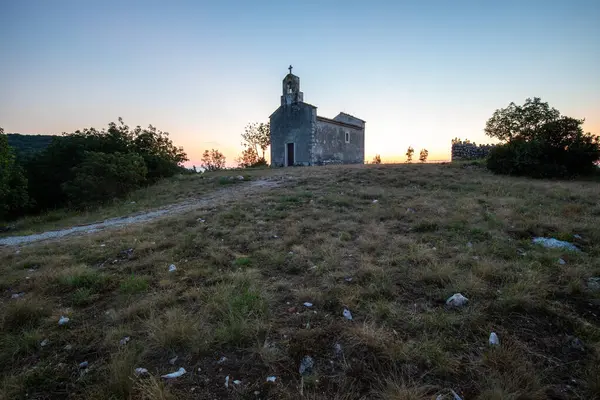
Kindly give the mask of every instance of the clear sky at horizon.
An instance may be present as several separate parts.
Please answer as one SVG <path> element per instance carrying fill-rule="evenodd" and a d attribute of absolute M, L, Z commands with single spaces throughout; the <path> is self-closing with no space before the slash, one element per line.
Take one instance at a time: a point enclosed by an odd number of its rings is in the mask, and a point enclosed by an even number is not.
<path fill-rule="evenodd" d="M 279 105 L 281 82 L 290 63 L 300 78 L 305 101 L 317 106 L 319 115 L 333 118 L 340 110 L 366 120 L 366 159 L 379 152 L 383 161 L 402 160 L 407 147 L 428 148 L 431 160 L 449 159 L 450 142 L 453 137 L 468 138 L 479 143 L 492 142 L 483 133 L 485 122 L 496 109 L 537 95 L 568 116 L 586 118 L 585 131 L 600 133 L 600 1 L 402 1 L 171 1 L 22 1 L 0 1 L 0 124 L 6 132 L 58 134 L 92 126 L 100 129 L 121 116 L 129 126 L 150 124 L 170 133 L 175 144 L 184 147 L 192 164 L 198 165 L 202 151 L 209 148 L 220 148 L 231 162 L 241 152 L 240 135 L 248 122 L 265 121 Z"/>

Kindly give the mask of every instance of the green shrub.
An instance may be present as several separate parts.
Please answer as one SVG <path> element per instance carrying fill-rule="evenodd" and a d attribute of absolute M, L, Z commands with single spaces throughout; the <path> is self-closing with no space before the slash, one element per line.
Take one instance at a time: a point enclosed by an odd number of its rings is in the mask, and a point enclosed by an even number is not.
<path fill-rule="evenodd" d="M 497 110 L 487 122 L 485 130 L 486 134 L 507 142 L 492 149 L 487 160 L 487 167 L 494 173 L 529 176 L 538 178 L 557 177 L 569 177 L 592 174 L 597 171 L 596 164 L 600 159 L 600 137 L 584 132 L 582 128 L 583 121 L 561 115 L 559 111 L 542 102 L 540 98 L 526 99 L 522 106 L 512 103 L 506 108 Z"/>
<path fill-rule="evenodd" d="M 83 162 L 73 169 L 73 178 L 63 184 L 63 188 L 71 205 L 76 207 L 85 206 L 124 196 L 129 192 L 139 187 L 145 182 L 147 169 L 143 159 L 140 155 L 133 153 L 126 154 L 118 153 L 111 154 L 96 152 L 86 152 Z"/>
<path fill-rule="evenodd" d="M 8 144 L 7 137 L 1 127 L 0 129 L 0 221 L 14 218 L 20 215 L 25 211 L 28 204 L 29 198 L 27 190 L 27 180 L 24 175 L 22 168 L 16 162 L 13 150 Z"/>

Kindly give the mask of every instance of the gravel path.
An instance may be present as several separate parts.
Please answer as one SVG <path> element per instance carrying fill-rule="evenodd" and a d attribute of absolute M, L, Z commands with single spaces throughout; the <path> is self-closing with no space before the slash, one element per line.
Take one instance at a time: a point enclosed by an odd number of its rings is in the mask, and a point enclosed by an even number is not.
<path fill-rule="evenodd" d="M 17 236 L 0 238 L 0 245 L 13 246 L 51 239 L 57 239 L 72 235 L 82 235 L 102 231 L 108 228 L 114 228 L 151 221 L 162 217 L 181 213 L 203 207 L 208 207 L 244 197 L 252 191 L 271 188 L 277 186 L 280 182 L 269 180 L 252 181 L 247 184 L 237 184 L 233 187 L 225 188 L 209 194 L 201 198 L 171 205 L 157 210 L 125 217 L 117 217 L 105 220 L 103 222 L 79 226 L 58 230 L 23 236 Z"/>

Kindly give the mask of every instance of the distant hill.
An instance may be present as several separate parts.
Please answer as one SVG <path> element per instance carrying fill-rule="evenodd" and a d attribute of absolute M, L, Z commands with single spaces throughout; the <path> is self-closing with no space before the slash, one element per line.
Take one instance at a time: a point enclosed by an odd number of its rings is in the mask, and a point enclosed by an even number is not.
<path fill-rule="evenodd" d="M 14 148 L 16 153 L 20 157 L 26 157 L 32 155 L 41 151 L 48 147 L 52 140 L 58 136 L 48 135 L 26 135 L 14 133 L 7 134 L 8 144 Z"/>

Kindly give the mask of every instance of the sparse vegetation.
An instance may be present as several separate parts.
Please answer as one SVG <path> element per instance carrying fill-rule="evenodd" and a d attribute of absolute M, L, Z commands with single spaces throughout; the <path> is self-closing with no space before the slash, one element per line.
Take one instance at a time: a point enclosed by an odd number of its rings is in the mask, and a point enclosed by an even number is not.
<path fill-rule="evenodd" d="M 281 185 L 247 196 L 241 191 L 246 183 L 222 188 L 218 180 L 229 171 L 178 177 L 133 193 L 141 206 L 234 188 L 226 201 L 220 194 L 210 206 L 127 228 L 23 246 L 0 248 L 0 358 L 0 398 L 185 399 L 200 394 L 207 398 L 348 399 L 431 399 L 454 390 L 464 399 L 593 398 L 599 395 L 600 328 L 596 308 L 600 301 L 600 292 L 589 285 L 589 278 L 600 276 L 599 186 L 581 181 L 547 181 L 494 175 L 484 169 L 458 164 L 343 166 L 247 171 L 254 177 L 279 181 Z M 584 251 L 577 253 L 532 245 L 533 236 L 548 236 L 572 242 Z M 297 367 L 307 354 L 315 360 L 314 372 L 301 381 Z M 462 309 L 447 309 L 445 300 L 458 291 L 470 300 Z M 188 372 L 182 377 L 167 382 L 159 377 L 183 366 Z M 501 338 L 498 348 L 487 345 L 491 330 Z M 148 368 L 148 377 L 136 377 L 134 369 Z M 352 322 L 341 316 L 344 307 L 352 311 Z M 58 326 L 61 314 L 70 317 L 68 325 Z M 88 372 L 82 373 L 77 364 L 88 360 Z M 266 383 L 266 376 L 277 376 L 276 383 Z M 54 224 L 70 224 L 73 220 L 58 220 Z M 23 292 L 24 296 L 13 299 L 10 294 Z M 178 270 L 167 272 L 173 262 Z M 230 388 L 223 386 L 229 374 Z"/>
<path fill-rule="evenodd" d="M 215 149 L 205 150 L 203 154 L 201 162 L 201 166 L 207 171 L 217 171 L 222 170 L 225 166 L 226 162 L 226 158 L 219 150 Z"/>
<path fill-rule="evenodd" d="M 411 163 L 412 162 L 412 158 L 414 153 L 414 148 L 411 146 L 409 146 L 405 155 L 406 155 L 406 161 L 407 163 Z"/>

